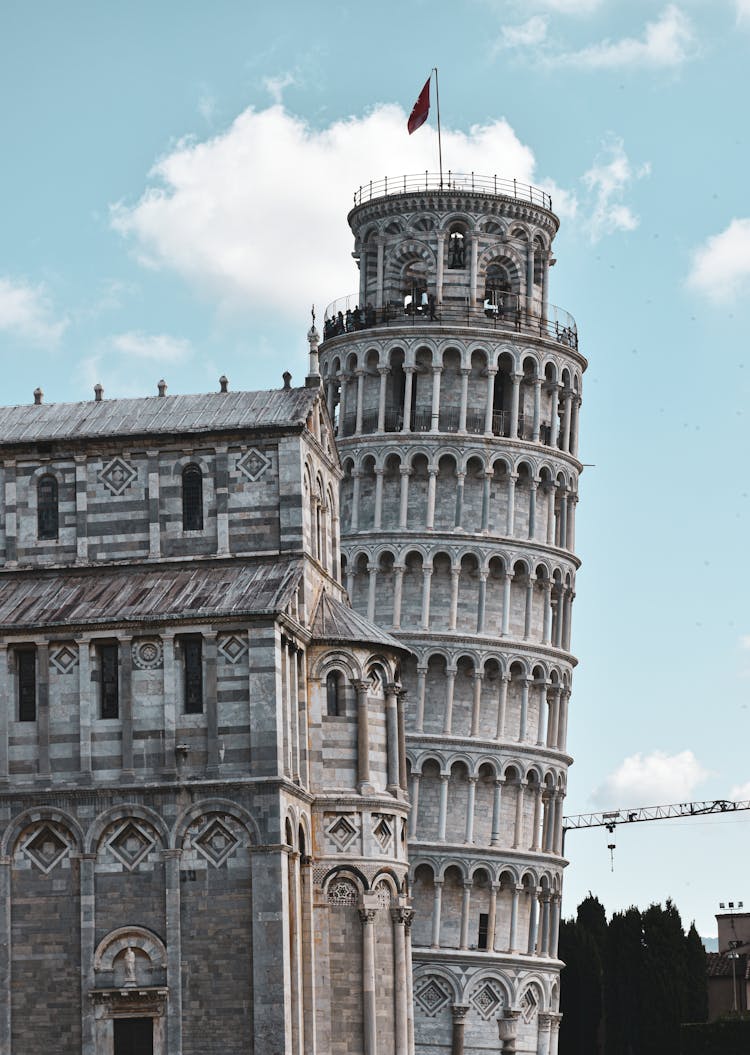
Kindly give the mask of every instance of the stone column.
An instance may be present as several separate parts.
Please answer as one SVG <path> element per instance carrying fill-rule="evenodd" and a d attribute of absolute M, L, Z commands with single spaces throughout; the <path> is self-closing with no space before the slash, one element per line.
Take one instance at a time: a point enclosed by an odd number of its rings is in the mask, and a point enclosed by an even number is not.
<path fill-rule="evenodd" d="M 75 468 L 76 514 L 76 563 L 86 563 L 88 559 L 87 516 L 87 459 L 84 453 L 74 454 Z M 154 542 L 150 538 L 150 550 Z"/>
<path fill-rule="evenodd" d="M 509 635 L 510 623 L 511 589 L 513 578 L 513 571 L 506 571 L 504 577 L 503 608 L 501 636 L 506 637 Z"/>
<path fill-rule="evenodd" d="M 374 522 L 374 530 L 377 531 L 381 530 L 382 520 L 383 488 L 383 482 L 384 470 L 381 466 L 374 469 L 376 481 L 375 499 Z"/>
<path fill-rule="evenodd" d="M 543 595 L 543 622 L 542 643 L 549 646 L 551 639 L 551 625 L 552 609 L 551 600 L 552 582 L 548 578 L 542 581 Z"/>
<path fill-rule="evenodd" d="M 422 630 L 429 630 L 430 610 L 430 599 L 431 579 L 433 570 L 431 566 L 423 566 L 422 614 Z"/>
<path fill-rule="evenodd" d="M 452 1038 L 451 1055 L 464 1055 L 464 1042 L 465 1022 L 466 1016 L 469 1011 L 469 1006 L 454 1004 L 451 1009 L 453 1018 Z"/>
<path fill-rule="evenodd" d="M 438 305 L 442 303 L 444 272 L 444 244 L 445 236 L 442 232 L 436 235 L 436 286 L 435 293 L 436 301 Z"/>
<path fill-rule="evenodd" d="M 173 779 L 176 773 L 176 757 L 175 752 L 176 742 L 177 702 L 177 673 L 175 655 L 175 638 L 174 631 L 164 631 L 162 635 L 163 655 L 163 714 L 164 738 L 163 773 L 167 779 Z"/>
<path fill-rule="evenodd" d="M 181 965 L 180 876 L 181 849 L 162 851 L 165 867 L 166 904 L 167 983 L 170 993 L 167 1028 L 167 1050 L 170 1055 L 182 1055 L 182 988 Z"/>
<path fill-rule="evenodd" d="M 508 476 L 508 498 L 506 528 L 506 535 L 511 538 L 514 533 L 515 511 L 515 488 L 518 477 L 518 473 L 510 473 Z"/>
<path fill-rule="evenodd" d="M 368 699 L 369 683 L 365 681 L 352 681 L 357 694 L 358 732 L 358 784 L 360 794 L 364 794 L 372 791 L 370 780 L 370 751 Z"/>
<path fill-rule="evenodd" d="M 486 588 L 488 573 L 485 571 L 480 573 L 477 621 L 477 634 L 483 634 L 485 627 L 486 595 Z"/>
<path fill-rule="evenodd" d="M 447 774 L 440 773 L 440 792 L 439 807 L 438 830 L 438 841 L 445 842 L 446 836 L 447 813 L 448 795 L 448 784 L 449 778 Z"/>
<path fill-rule="evenodd" d="M 408 780 L 405 734 L 405 715 L 407 692 L 401 688 L 397 694 L 397 718 L 398 740 L 399 770 L 399 786 L 405 797 L 407 790 L 407 778 Z"/>
<path fill-rule="evenodd" d="M 536 683 L 539 690 L 538 715 L 538 725 L 537 746 L 546 746 L 547 716 L 547 682 L 544 680 L 540 680 Z"/>
<path fill-rule="evenodd" d="M 477 777 L 469 776 L 468 781 L 469 786 L 468 789 L 465 832 L 465 843 L 472 844 L 474 840 L 474 821 Z"/>
<path fill-rule="evenodd" d="M 394 954 L 394 1003 L 395 1021 L 394 1025 L 395 1045 L 395 1055 L 409 1055 L 408 1026 L 408 1002 L 407 965 L 406 944 L 407 940 L 406 925 L 407 915 L 413 912 L 400 904 L 397 908 L 391 908 Z"/>
<path fill-rule="evenodd" d="M 550 954 L 553 958 L 557 958 L 558 954 L 559 931 L 561 900 L 559 894 L 554 894 L 551 899 L 550 943 Z"/>
<path fill-rule="evenodd" d="M 561 449 L 570 453 L 571 415 L 571 407 L 573 392 L 571 388 L 563 388 L 563 395 L 564 404 L 563 408 L 562 441 Z"/>
<path fill-rule="evenodd" d="M 348 383 L 350 379 L 349 373 L 343 370 L 339 375 L 340 382 L 339 399 L 339 413 L 338 422 L 339 436 L 345 435 L 344 426 L 345 417 L 347 416 L 349 395 Z"/>
<path fill-rule="evenodd" d="M 572 439 L 570 452 L 574 457 L 578 458 L 578 442 L 579 430 L 578 426 L 579 410 L 581 403 L 580 397 L 576 395 L 573 402 L 572 409 L 571 435 Z"/>
<path fill-rule="evenodd" d="M 350 601 L 351 601 L 354 592 L 355 574 L 355 569 L 353 565 L 349 564 L 346 571 L 346 588 Z"/>
<path fill-rule="evenodd" d="M 558 750 L 564 751 L 566 748 L 567 736 L 568 711 L 570 696 L 570 690 L 562 690 L 559 714 L 559 721 L 557 743 Z"/>
<path fill-rule="evenodd" d="M 383 307 L 384 289 L 384 240 L 383 236 L 377 236 L 376 241 L 377 252 L 376 269 L 376 308 L 380 309 Z"/>
<path fill-rule="evenodd" d="M 464 950 L 468 949 L 468 938 L 469 920 L 471 896 L 472 885 L 471 881 L 465 881 L 463 885 L 463 890 L 461 914 L 460 929 L 460 948 Z"/>
<path fill-rule="evenodd" d="M 82 1055 L 96 1055 L 95 1017 L 91 993 L 95 984 L 94 959 L 96 945 L 95 936 L 95 871 L 96 853 L 81 853 L 79 860 L 80 919 L 81 1045 Z M 0 1051 L 4 1050 L 0 1045 Z"/>
<path fill-rule="evenodd" d="M 544 804 L 543 841 L 542 849 L 546 853 L 551 853 L 553 848 L 554 811 L 555 793 L 550 792 L 545 795 Z"/>
<path fill-rule="evenodd" d="M 521 683 L 521 702 L 520 709 L 519 742 L 524 742 L 527 738 L 528 708 L 528 698 L 530 678 L 525 676 L 520 679 Z"/>
<path fill-rule="evenodd" d="M 426 695 L 426 679 L 428 668 L 424 666 L 417 666 L 417 704 L 416 709 L 415 732 L 419 733 L 423 732 L 424 720 L 424 714 Z"/>
<path fill-rule="evenodd" d="M 560 521 L 559 532 L 559 544 L 561 548 L 568 549 L 567 514 L 568 510 L 567 495 L 567 491 L 563 488 L 560 493 L 559 508 L 559 517 Z"/>
<path fill-rule="evenodd" d="M 446 670 L 446 709 L 444 718 L 443 735 L 450 735 L 452 731 L 452 712 L 454 700 L 455 679 L 457 671 L 456 668 L 447 667 Z"/>
<path fill-rule="evenodd" d="M 432 917 L 432 937 L 431 948 L 436 949 L 440 948 L 441 909 L 443 880 L 439 878 L 435 878 L 434 883 L 434 891 Z"/>
<path fill-rule="evenodd" d="M 507 672 L 503 672 L 500 677 L 498 708 L 498 717 L 496 735 L 497 740 L 500 741 L 504 738 L 505 730 L 505 724 L 507 705 L 507 695 L 510 676 Z"/>
<path fill-rule="evenodd" d="M 15 703 L 12 679 L 10 674 L 8 648 L 4 641 L 0 646 L 0 700 L 6 701 L 4 706 L 0 706 L 0 787 L 7 787 L 9 778 L 9 723 L 15 713 Z M 0 935 L 0 949 L 2 946 L 2 935 Z"/>
<path fill-rule="evenodd" d="M 576 494 L 571 492 L 568 498 L 569 502 L 568 515 L 568 549 L 573 552 L 575 551 L 575 514 L 578 497 Z"/>
<path fill-rule="evenodd" d="M 473 698 L 472 713 L 471 730 L 470 735 L 473 737 L 479 737 L 480 720 L 481 700 L 482 685 L 484 676 L 483 672 L 475 671 L 473 675 Z"/>
<path fill-rule="evenodd" d="M 355 430 L 355 435 L 361 435 L 362 431 L 363 417 L 364 378 L 366 372 L 362 367 L 358 367 L 354 372 L 357 382 L 356 407 Z"/>
<path fill-rule="evenodd" d="M 49 695 L 49 645 L 46 640 L 38 642 L 36 653 L 37 675 L 37 719 L 36 723 L 37 741 L 37 779 L 42 782 L 47 782 L 50 778 L 50 765 L 49 748 L 50 744 Z"/>
<path fill-rule="evenodd" d="M 528 538 L 528 539 L 534 541 L 536 530 L 536 507 L 537 491 L 539 483 L 538 479 L 530 479 L 529 496 Z"/>
<path fill-rule="evenodd" d="M 454 521 L 454 529 L 459 530 L 462 526 L 464 498 L 465 473 L 459 472 L 457 474 L 456 503 Z"/>
<path fill-rule="evenodd" d="M 528 955 L 535 955 L 537 939 L 538 917 L 538 902 L 537 897 L 538 893 L 536 889 L 532 888 L 530 893 L 529 930 L 527 951 Z"/>
<path fill-rule="evenodd" d="M 534 244 L 530 241 L 527 246 L 526 271 L 526 310 L 530 318 L 533 313 L 533 298 L 534 276 Z"/>
<path fill-rule="evenodd" d="M 15 566 L 17 559 L 17 498 L 16 461 L 12 458 L 6 458 L 4 462 L 5 480 L 4 490 L 5 536 L 5 546 L 6 552 L 5 561 L 6 565 Z"/>
<path fill-rule="evenodd" d="M 541 410 L 541 393 L 542 379 L 537 377 L 533 383 L 534 390 L 533 399 L 533 415 L 532 438 L 532 442 L 538 443 L 540 438 Z"/>
<path fill-rule="evenodd" d="M 359 909 L 359 913 L 363 928 L 362 957 L 363 955 L 362 967 L 363 987 L 362 991 L 364 1020 L 363 1025 L 363 1047 L 364 1055 L 377 1055 L 376 977 L 375 972 L 375 927 L 376 909 L 367 905 Z"/>
<path fill-rule="evenodd" d="M 352 504 L 350 522 L 350 530 L 355 533 L 358 529 L 360 494 L 360 483 L 362 474 L 361 470 L 355 468 L 352 471 L 353 487 Z"/>
<path fill-rule="evenodd" d="M 406 978 L 407 988 L 407 1017 L 408 1039 L 408 1051 L 409 1055 L 414 1052 L 414 1014 L 413 981 L 412 952 L 411 929 L 414 914 L 413 910 L 409 908 L 405 921 Z"/>
<path fill-rule="evenodd" d="M 551 1020 L 550 1033 L 550 1042 L 549 1055 L 558 1055 L 559 1030 L 562 1017 L 562 1014 L 558 1013 L 551 1013 L 550 1016 Z"/>
<path fill-rule="evenodd" d="M 134 780 L 133 723 L 132 686 L 132 639 L 128 634 L 119 638 L 120 708 L 122 747 L 122 779 L 127 780 Z"/>
<path fill-rule="evenodd" d="M 155 449 L 147 451 L 148 461 L 148 492 L 149 530 L 149 557 L 158 558 L 161 554 L 160 507 L 160 485 L 159 462 L 159 451 Z"/>
<path fill-rule="evenodd" d="M 405 570 L 405 565 L 401 564 L 394 564 L 394 596 L 393 607 L 392 628 L 396 630 L 400 629 L 401 623 L 401 617 L 403 586 L 403 578 Z"/>
<path fill-rule="evenodd" d="M 518 437 L 519 407 L 520 386 L 523 375 L 514 373 L 511 378 L 512 382 L 512 388 L 510 412 L 510 423 L 509 438 L 515 441 Z"/>
<path fill-rule="evenodd" d="M 409 829 L 409 838 L 412 839 L 416 838 L 417 832 L 417 823 L 419 803 L 419 796 L 421 772 L 412 772 L 411 777 L 410 802 Z"/>
<path fill-rule="evenodd" d="M 519 885 L 515 885 L 512 892 L 511 913 L 509 931 L 509 941 L 508 952 L 513 953 L 518 952 L 517 945 L 518 911 L 519 896 L 522 889 Z"/>
<path fill-rule="evenodd" d="M 471 367 L 462 367 L 460 371 L 461 377 L 461 393 L 459 417 L 458 431 L 462 434 L 466 432 L 466 424 L 468 401 L 468 382 L 471 371 Z"/>
<path fill-rule="evenodd" d="M 540 820 L 542 796 L 542 786 L 536 783 L 533 790 L 534 798 L 534 808 L 532 824 L 532 839 L 529 849 L 534 852 L 539 852 Z"/>
<path fill-rule="evenodd" d="M 391 369 L 387 366 L 378 366 L 378 372 L 380 376 L 380 381 L 377 431 L 382 434 L 385 430 L 386 394 L 387 379 Z"/>
<path fill-rule="evenodd" d="M 438 471 L 435 467 L 428 470 L 428 491 L 427 500 L 426 529 L 431 531 L 434 530 L 435 502 L 436 500 L 436 480 Z"/>
<path fill-rule="evenodd" d="M 413 379 L 415 371 L 415 366 L 404 366 L 405 380 L 405 387 L 403 413 L 403 419 L 402 432 L 409 432 L 411 428 L 411 410 L 413 383 Z"/>
<path fill-rule="evenodd" d="M 560 696 L 561 690 L 559 686 L 553 686 L 551 695 L 552 697 L 550 704 L 550 715 L 547 733 L 546 746 L 552 749 L 556 749 L 558 733 Z"/>
<path fill-rule="evenodd" d="M 555 543 L 555 498 L 556 490 L 554 482 L 550 482 L 544 486 L 547 497 L 547 516 L 546 539 L 546 544 L 552 547 Z"/>
<path fill-rule="evenodd" d="M 455 632 L 457 624 L 457 612 L 460 577 L 460 567 L 452 567 L 451 572 L 451 594 L 449 618 L 449 629 Z"/>
<path fill-rule="evenodd" d="M 386 687 L 386 724 L 387 746 L 387 791 L 397 797 L 400 785 L 399 774 L 399 748 L 398 725 L 397 698 L 398 686 L 394 683 L 389 683 Z"/>
<path fill-rule="evenodd" d="M 476 306 L 477 302 L 478 259 L 478 235 L 472 234 L 470 241 L 470 249 L 471 253 L 470 264 L 470 303 L 472 307 Z"/>
<path fill-rule="evenodd" d="M 498 368 L 488 367 L 487 372 L 488 381 L 487 392 L 487 399 L 485 411 L 485 435 L 492 436 L 493 432 L 494 389 L 494 383 Z"/>
<path fill-rule="evenodd" d="M 491 482 L 494 475 L 494 471 L 491 469 L 484 471 L 483 499 L 482 508 L 482 521 L 481 530 L 484 534 L 489 531 L 489 516 L 491 501 Z"/>
<path fill-rule="evenodd" d="M 399 526 L 400 530 L 406 530 L 408 521 L 408 504 L 409 478 L 411 474 L 411 469 L 407 467 L 401 466 L 400 471 L 401 478 L 400 493 Z"/>
<path fill-rule="evenodd" d="M 492 883 L 490 889 L 488 916 L 487 947 L 488 951 L 495 952 L 496 916 L 497 918 L 497 896 L 499 888 L 498 884 Z"/>
<path fill-rule="evenodd" d="M 501 844 L 501 823 L 502 791 L 503 781 L 500 779 L 495 779 L 494 784 L 493 807 L 491 827 L 491 846 L 497 846 Z"/>
<path fill-rule="evenodd" d="M 368 577 L 368 594 L 367 617 L 370 622 L 374 622 L 375 614 L 376 593 L 378 568 L 377 564 L 368 563 L 367 567 Z"/>
<path fill-rule="evenodd" d="M 524 621 L 524 627 L 523 640 L 528 641 L 531 635 L 531 628 L 533 613 L 533 594 L 535 578 L 530 572 L 527 579 L 525 590 Z"/>
<path fill-rule="evenodd" d="M 226 444 L 217 444 L 215 450 L 215 492 L 217 535 L 217 555 L 229 555 L 228 486 L 229 482 L 228 449 Z M 314 525 L 310 526 L 314 536 Z"/>
<path fill-rule="evenodd" d="M 503 1008 L 502 1017 L 498 1017 L 498 1028 L 501 1046 L 502 1055 L 515 1055 L 516 1051 L 516 1042 L 518 1026 L 518 1020 L 520 1016 L 520 1010 L 508 1008 Z"/>
<path fill-rule="evenodd" d="M 440 394 L 442 367 L 433 365 L 432 368 L 433 381 L 430 431 L 435 432 L 439 431 L 439 412 Z"/>
<path fill-rule="evenodd" d="M 219 756 L 217 666 L 217 634 L 208 632 L 203 639 L 203 657 L 205 696 L 207 749 L 206 779 L 218 778 L 220 769 Z M 290 687 L 292 682 L 288 672 L 287 692 L 289 699 L 290 727 L 291 723 L 292 711 L 296 709 L 296 700 L 293 700 Z M 294 748 L 290 741 L 290 751 Z"/>
<path fill-rule="evenodd" d="M 543 891 L 540 895 L 540 899 L 542 907 L 540 955 L 546 958 L 549 954 L 550 936 L 550 896 L 549 891 Z"/>
<path fill-rule="evenodd" d="M 559 385 L 556 381 L 550 385 L 551 395 L 550 445 L 554 448 L 558 448 L 559 432 L 559 415 L 558 411 L 559 397 Z"/>
<path fill-rule="evenodd" d="M 524 794 L 524 781 L 519 779 L 515 784 L 516 788 L 516 796 L 514 826 L 514 835 L 512 849 L 521 849 L 523 842 L 523 816 Z"/>
<path fill-rule="evenodd" d="M 332 422 L 334 421 L 335 413 L 335 383 L 333 379 L 330 379 L 327 384 L 326 389 L 326 403 L 329 416 Z"/>
<path fill-rule="evenodd" d="M 550 1013 L 544 1012 L 539 1012 L 537 1020 L 538 1029 L 537 1050 L 537 1055 L 549 1055 L 550 1047 L 550 1033 L 552 1017 Z"/>

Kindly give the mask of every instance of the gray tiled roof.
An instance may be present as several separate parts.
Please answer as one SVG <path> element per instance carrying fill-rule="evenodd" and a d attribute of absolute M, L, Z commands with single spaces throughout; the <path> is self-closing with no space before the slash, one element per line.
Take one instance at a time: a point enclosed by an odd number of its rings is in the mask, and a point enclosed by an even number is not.
<path fill-rule="evenodd" d="M 0 444 L 88 437 L 94 438 L 151 433 L 187 433 L 258 428 L 266 426 L 287 426 L 305 423 L 318 390 L 314 388 L 291 388 L 254 392 L 237 392 L 134 398 L 8 407 L 0 407 Z"/>
<path fill-rule="evenodd" d="M 0 577 L 0 630 L 18 632 L 24 629 L 81 626 L 122 622 L 142 623 L 157 620 L 188 619 L 270 613 L 283 611 L 292 599 L 302 573 L 302 564 L 299 558 L 237 565 L 221 563 L 165 566 L 108 568 L 95 571 L 23 573 Z"/>
<path fill-rule="evenodd" d="M 321 596 L 314 616 L 312 629 L 314 640 L 329 642 L 374 644 L 401 651 L 409 651 L 402 643 L 357 613 L 350 607 L 336 600 L 324 592 Z"/>

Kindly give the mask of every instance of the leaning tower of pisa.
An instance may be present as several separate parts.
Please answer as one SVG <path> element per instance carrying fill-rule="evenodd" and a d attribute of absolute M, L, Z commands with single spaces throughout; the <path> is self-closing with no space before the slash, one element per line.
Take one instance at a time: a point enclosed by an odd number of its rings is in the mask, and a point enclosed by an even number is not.
<path fill-rule="evenodd" d="M 401 675 L 408 692 L 407 735 L 411 803 L 410 840 L 415 1051 L 419 1053 L 555 1055 L 560 1015 L 557 941 L 563 870 L 561 827 L 569 757 L 566 738 L 573 658 L 569 649 L 577 559 L 574 555 L 578 427 L 583 359 L 572 316 L 548 303 L 548 279 L 558 221 L 547 194 L 514 181 L 452 174 L 391 179 L 359 188 L 349 218 L 360 275 L 359 291 L 328 306 L 320 363 L 344 469 L 341 531 L 346 585 L 355 608 L 400 638 L 412 653 Z"/>

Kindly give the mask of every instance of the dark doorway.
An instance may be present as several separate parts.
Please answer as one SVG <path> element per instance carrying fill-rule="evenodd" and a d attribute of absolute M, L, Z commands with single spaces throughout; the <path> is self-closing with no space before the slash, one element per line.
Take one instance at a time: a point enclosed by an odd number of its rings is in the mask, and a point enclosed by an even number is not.
<path fill-rule="evenodd" d="M 114 1055 L 153 1055 L 153 1018 L 126 1018 L 114 1020 Z"/>

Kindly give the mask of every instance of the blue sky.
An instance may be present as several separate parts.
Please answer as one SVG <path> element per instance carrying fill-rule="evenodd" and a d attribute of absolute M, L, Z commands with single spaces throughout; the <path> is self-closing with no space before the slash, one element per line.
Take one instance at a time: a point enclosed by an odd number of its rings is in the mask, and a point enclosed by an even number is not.
<path fill-rule="evenodd" d="M 567 812 L 749 794 L 750 624 L 746 600 L 750 483 L 747 472 L 750 221 L 746 103 L 750 16 L 749 0 L 615 3 L 611 0 L 494 0 L 400 4 L 386 0 L 365 17 L 355 5 L 179 0 L 123 4 L 4 1 L 0 7 L 0 203 L 0 354 L 5 361 L 3 402 L 25 403 L 40 384 L 48 401 L 89 398 L 99 380 L 107 397 L 154 392 L 162 375 L 173 392 L 212 390 L 223 371 L 234 388 L 275 387 L 286 367 L 302 380 L 310 303 L 322 306 L 356 287 L 346 215 L 355 186 L 368 180 L 437 166 L 433 123 L 408 138 L 404 120 L 432 65 L 439 65 L 446 168 L 515 177 L 549 189 L 562 219 L 550 299 L 575 314 L 590 367 L 584 381 L 581 457 L 588 467 L 582 480 L 576 543 L 585 563 L 578 579 L 572 644 L 579 657 L 570 727 L 571 771 Z M 742 880 L 750 812 L 731 819 L 654 823 L 618 833 L 612 873 L 605 831 L 569 835 L 566 911 L 592 889 L 612 909 L 672 896 L 686 918 L 711 935 L 719 900 L 750 899 Z"/>

